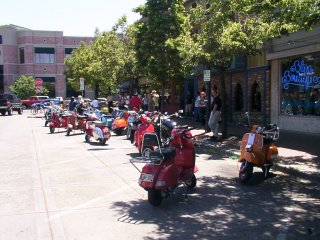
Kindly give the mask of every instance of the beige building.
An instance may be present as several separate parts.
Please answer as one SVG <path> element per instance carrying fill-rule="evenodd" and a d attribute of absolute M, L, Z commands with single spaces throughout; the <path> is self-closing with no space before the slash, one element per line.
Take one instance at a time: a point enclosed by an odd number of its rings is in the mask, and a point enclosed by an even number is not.
<path fill-rule="evenodd" d="M 271 40 L 266 57 L 271 67 L 271 122 L 277 123 L 282 129 L 320 134 L 320 40 L 320 26 L 316 26 L 311 32 L 302 31 L 284 36 L 279 39 L 275 39 Z"/>

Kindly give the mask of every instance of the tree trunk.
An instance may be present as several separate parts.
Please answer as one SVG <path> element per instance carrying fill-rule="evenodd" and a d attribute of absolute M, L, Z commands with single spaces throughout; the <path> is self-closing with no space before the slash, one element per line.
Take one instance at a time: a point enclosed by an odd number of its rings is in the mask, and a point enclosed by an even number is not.
<path fill-rule="evenodd" d="M 226 69 L 224 68 L 222 68 L 221 73 L 220 83 L 221 91 L 220 90 L 222 105 L 222 137 L 223 139 L 227 138 L 228 134 L 228 113 L 226 101 L 226 92 L 225 81 Z"/>
<path fill-rule="evenodd" d="M 160 101 L 161 109 L 160 110 L 163 114 L 164 110 L 164 87 L 165 81 L 162 81 L 162 88 L 161 92 L 162 92 L 160 96 L 161 96 Z"/>
<path fill-rule="evenodd" d="M 95 87 L 95 97 L 99 97 L 99 84 L 96 84 Z"/>

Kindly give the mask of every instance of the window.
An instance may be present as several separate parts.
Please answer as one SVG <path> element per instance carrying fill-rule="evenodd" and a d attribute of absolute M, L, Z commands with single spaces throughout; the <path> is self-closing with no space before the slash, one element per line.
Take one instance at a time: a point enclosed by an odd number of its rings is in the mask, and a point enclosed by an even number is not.
<path fill-rule="evenodd" d="M 35 48 L 35 63 L 38 64 L 51 64 L 55 63 L 55 49 L 53 48 Z"/>
<path fill-rule="evenodd" d="M 72 58 L 72 51 L 75 49 L 73 48 L 65 48 L 65 58 L 68 57 Z"/>
<path fill-rule="evenodd" d="M 55 77 L 39 77 L 42 78 L 43 82 L 43 87 L 46 88 L 49 92 L 49 94 L 47 94 L 51 97 L 55 97 Z"/>
<path fill-rule="evenodd" d="M 311 115 L 320 116 L 320 53 L 316 53 L 312 55 L 308 55 L 294 58 L 286 59 L 281 60 L 281 67 L 280 86 L 281 88 L 280 103 L 281 115 Z"/>
<path fill-rule="evenodd" d="M 2 35 L 0 35 L 0 44 L 4 43 L 2 41 Z"/>
<path fill-rule="evenodd" d="M 250 98 L 251 104 L 250 103 L 251 108 L 251 111 L 261 112 L 261 94 L 259 85 L 257 81 L 255 81 L 252 86 L 251 93 L 251 100 Z"/>
<path fill-rule="evenodd" d="M 25 59 L 24 48 L 19 48 L 19 62 L 20 64 L 24 64 L 25 63 Z"/>
<path fill-rule="evenodd" d="M 238 83 L 235 88 L 235 94 L 234 92 L 235 97 L 234 102 L 234 111 L 242 111 L 243 109 L 243 90 L 241 84 Z"/>

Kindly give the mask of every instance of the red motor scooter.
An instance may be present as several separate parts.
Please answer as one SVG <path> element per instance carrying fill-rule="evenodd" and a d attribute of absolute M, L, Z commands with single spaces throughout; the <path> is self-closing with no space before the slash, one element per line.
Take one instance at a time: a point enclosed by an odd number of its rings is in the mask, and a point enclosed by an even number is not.
<path fill-rule="evenodd" d="M 52 116 L 51 121 L 49 124 L 50 133 L 54 133 L 56 128 L 65 128 L 65 130 L 68 126 L 68 118 L 72 115 L 67 112 L 58 113 L 60 112 L 54 112 Z"/>
<path fill-rule="evenodd" d="M 198 171 L 198 170 L 195 164 L 195 153 L 194 144 L 191 140 L 193 137 L 188 126 L 181 126 L 172 130 L 171 134 L 171 138 L 168 146 L 163 148 L 160 147 L 160 142 L 156 133 L 144 133 L 143 145 L 154 145 L 158 144 L 159 148 L 151 153 L 146 157 L 140 157 L 130 160 L 134 167 L 140 172 L 139 185 L 147 191 L 148 191 L 148 200 L 151 205 L 155 206 L 159 206 L 163 199 L 167 197 L 173 193 L 176 187 L 182 184 L 191 189 L 196 186 L 197 181 L 194 173 Z M 141 171 L 135 164 L 138 163 L 145 163 L 145 164 Z"/>
<path fill-rule="evenodd" d="M 66 136 L 69 136 L 72 130 L 75 131 L 75 130 L 79 130 L 83 132 L 85 132 L 86 126 L 86 122 L 88 118 L 87 116 L 83 115 L 79 115 L 75 112 L 71 114 L 68 119 L 68 123 Z"/>
<path fill-rule="evenodd" d="M 147 145 L 145 144 L 143 148 L 143 137 L 145 133 L 150 132 L 154 132 L 154 126 L 150 117 L 149 117 L 144 114 L 143 114 L 139 116 L 139 121 L 140 123 L 137 129 L 134 133 L 134 140 L 135 144 L 138 149 L 139 153 L 141 153 L 144 157 L 144 155 L 148 155 L 148 153 L 150 150 L 152 146 Z"/>

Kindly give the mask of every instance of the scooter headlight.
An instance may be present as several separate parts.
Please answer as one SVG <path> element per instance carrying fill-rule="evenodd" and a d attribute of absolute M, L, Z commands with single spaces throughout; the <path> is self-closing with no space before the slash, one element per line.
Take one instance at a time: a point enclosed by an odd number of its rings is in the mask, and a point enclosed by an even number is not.
<path fill-rule="evenodd" d="M 271 157 L 272 160 L 274 160 L 278 158 L 278 154 L 272 154 Z"/>
<path fill-rule="evenodd" d="M 248 144 L 246 146 L 246 150 L 247 152 L 251 152 L 252 150 L 252 145 Z"/>

